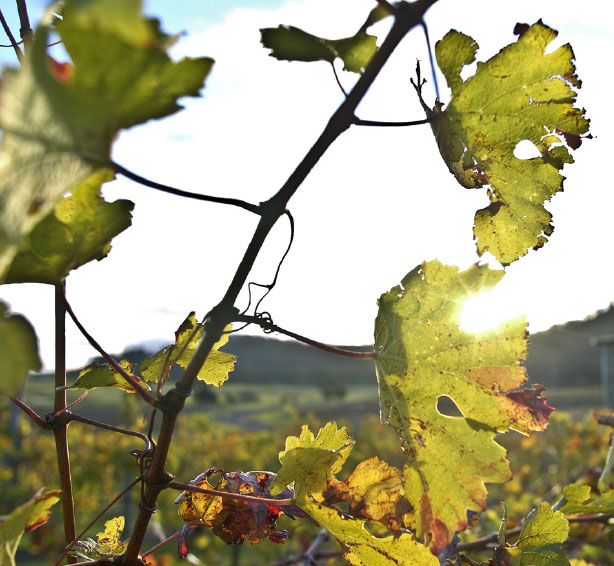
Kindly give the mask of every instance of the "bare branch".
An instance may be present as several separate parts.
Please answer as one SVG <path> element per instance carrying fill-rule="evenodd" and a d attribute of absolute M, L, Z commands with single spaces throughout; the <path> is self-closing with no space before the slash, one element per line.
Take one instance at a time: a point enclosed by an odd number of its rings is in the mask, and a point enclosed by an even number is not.
<path fill-rule="evenodd" d="M 114 162 L 110 162 L 115 171 L 138 183 L 160 191 L 182 197 L 203 201 L 229 205 L 238 207 L 258 215 L 261 214 L 259 206 L 247 202 L 239 199 L 220 197 L 195 193 L 179 189 L 150 180 L 137 174 Z"/>
<path fill-rule="evenodd" d="M 254 496 L 224 492 L 213 489 L 202 488 L 191 484 L 187 484 L 173 481 L 170 481 L 167 485 L 168 488 L 184 491 L 188 491 L 196 493 L 202 493 L 207 495 L 218 496 L 227 499 L 256 503 L 279 507 L 292 505 L 295 503 L 293 498 L 281 499 L 265 498 Z"/>
<path fill-rule="evenodd" d="M 267 333 L 272 332 L 276 332 L 293 338 L 301 342 L 336 355 L 357 359 L 365 359 L 370 360 L 375 358 L 375 352 L 361 352 L 335 347 L 303 336 L 275 325 L 270 318 L 260 316 L 238 315 L 235 319 L 236 321 L 256 324 L 262 327 Z"/>
<path fill-rule="evenodd" d="M 13 35 L 3 14 L 0 8 L 0 21 L 5 32 L 10 41 L 10 45 L 14 50 L 16 54 L 19 61 L 21 62 L 23 59 L 23 53 L 20 48 L 18 43 Z"/>
<path fill-rule="evenodd" d="M 50 430 L 51 426 L 32 409 L 26 404 L 18 398 L 10 397 L 9 399 L 18 407 L 36 424 L 43 429 Z"/>

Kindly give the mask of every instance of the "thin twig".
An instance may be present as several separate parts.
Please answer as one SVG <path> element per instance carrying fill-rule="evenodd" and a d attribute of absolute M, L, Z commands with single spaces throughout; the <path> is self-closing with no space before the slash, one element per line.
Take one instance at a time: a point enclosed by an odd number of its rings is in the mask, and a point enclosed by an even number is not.
<path fill-rule="evenodd" d="M 614 426 L 614 415 L 607 414 L 603 414 L 596 412 L 595 412 L 593 416 L 598 424 L 609 426 Z"/>
<path fill-rule="evenodd" d="M 396 122 L 384 121 L 362 120 L 364 119 L 355 118 L 354 125 L 363 126 L 388 127 L 403 127 L 421 125 L 429 123 L 434 121 L 436 115 L 426 118 L 418 120 Z"/>
<path fill-rule="evenodd" d="M 51 417 L 51 421 L 57 419 L 64 413 L 79 403 L 88 395 L 90 390 L 85 390 L 85 392 L 69 405 L 67 406 L 63 409 L 57 412 Z"/>
<path fill-rule="evenodd" d="M 18 398 L 10 397 L 10 400 L 18 407 L 36 424 L 43 429 L 50 430 L 51 426 L 41 417 L 32 409 L 26 404 Z"/>
<path fill-rule="evenodd" d="M 221 498 L 262 504 L 279 507 L 292 505 L 296 502 L 292 498 L 280 499 L 265 498 L 254 496 L 224 492 L 213 489 L 202 488 L 191 484 L 187 484 L 173 481 L 169 481 L 167 485 L 168 488 L 221 497 Z"/>
<path fill-rule="evenodd" d="M 440 95 L 436 73 L 435 63 L 434 60 L 430 40 L 428 30 L 426 23 L 424 19 L 422 19 L 421 24 L 424 33 L 428 51 L 433 81 L 436 94 L 436 100 L 440 102 Z"/>
<path fill-rule="evenodd" d="M 340 348 L 323 343 L 306 337 L 280 327 L 272 323 L 271 319 L 258 316 L 239 315 L 235 318 L 239 322 L 246 322 L 256 324 L 260 326 L 267 332 L 276 332 L 293 338 L 301 342 L 312 346 L 324 351 L 341 356 L 357 359 L 365 359 L 370 360 L 375 358 L 375 352 L 361 352 Z"/>
<path fill-rule="evenodd" d="M 235 206 L 241 208 L 257 215 L 261 214 L 259 206 L 247 202 L 239 199 L 220 197 L 195 193 L 176 188 L 150 180 L 137 174 L 114 162 L 110 163 L 116 172 L 138 183 L 160 191 L 178 196 L 204 201 Z"/>
<path fill-rule="evenodd" d="M 318 533 L 315 540 L 309 547 L 305 553 L 303 557 L 304 566 L 317 566 L 317 562 L 315 556 L 321 545 L 325 543 L 329 539 L 329 535 L 328 531 L 323 527 Z"/>
<path fill-rule="evenodd" d="M 139 438 L 145 443 L 146 450 L 150 450 L 152 445 L 150 440 L 145 434 L 135 431 L 118 427 L 92 419 L 67 411 L 66 417 L 67 421 L 75 421 L 79 422 L 114 432 Z"/>
<path fill-rule="evenodd" d="M 177 531 L 172 535 L 154 546 L 145 552 L 141 554 L 141 557 L 144 558 L 177 539 L 179 536 L 181 531 Z"/>
<path fill-rule="evenodd" d="M 137 381 L 122 368 L 99 344 L 87 331 L 78 319 L 67 300 L 66 296 L 64 294 L 63 299 L 66 310 L 77 327 L 87 340 L 101 355 L 134 389 L 147 403 L 153 406 L 156 402 L 155 398 L 142 388 Z"/>
<path fill-rule="evenodd" d="M 338 75 L 336 68 L 333 61 L 330 62 L 336 82 L 339 88 L 345 97 L 347 98 L 348 95 L 347 92 L 343 86 Z"/>
<path fill-rule="evenodd" d="M 19 61 L 21 62 L 23 59 L 23 53 L 20 48 L 18 43 L 13 35 L 3 14 L 0 8 L 0 21 L 4 30 L 6 34 L 9 39 L 11 46 L 14 50 Z"/>
<path fill-rule="evenodd" d="M 142 476 L 139 476 L 125 488 L 98 513 L 82 531 L 75 538 L 69 545 L 67 545 L 62 554 L 53 565 L 58 566 L 74 545 L 85 536 L 89 530 L 104 514 L 135 486 L 138 482 L 142 480 Z"/>

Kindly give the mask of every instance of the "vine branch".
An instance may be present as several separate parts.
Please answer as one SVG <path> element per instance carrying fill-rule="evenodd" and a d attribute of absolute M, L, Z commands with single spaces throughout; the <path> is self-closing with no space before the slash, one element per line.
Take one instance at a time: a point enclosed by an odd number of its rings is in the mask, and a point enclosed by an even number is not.
<path fill-rule="evenodd" d="M 10 42 L 11 46 L 14 50 L 19 61 L 21 62 L 23 59 L 23 53 L 20 48 L 18 43 L 13 35 L 3 14 L 0 8 L 0 21 L 3 28 Z"/>
<path fill-rule="evenodd" d="M 275 332 L 285 335 L 303 343 L 310 345 L 318 349 L 337 355 L 357 359 L 366 359 L 371 360 L 375 358 L 375 352 L 362 352 L 345 349 L 333 346 L 314 340 L 291 331 L 282 328 L 274 324 L 270 318 L 261 316 L 238 315 L 235 320 L 239 322 L 244 322 L 257 325 L 264 329 L 266 333 Z"/>
<path fill-rule="evenodd" d="M 118 364 L 100 345 L 87 331 L 76 316 L 64 293 L 62 296 L 64 305 L 67 312 L 79 330 L 88 341 L 113 368 L 116 371 L 123 377 L 148 404 L 155 406 L 156 400 L 146 390 L 141 387 L 139 383 Z"/>
<path fill-rule="evenodd" d="M 50 430 L 51 426 L 30 407 L 19 399 L 14 397 L 8 398 L 29 417 L 31 421 L 43 429 Z"/>
<path fill-rule="evenodd" d="M 382 121 L 365 120 L 355 117 L 353 124 L 360 126 L 385 127 L 404 127 L 420 125 L 430 123 L 434 121 L 437 115 L 435 114 L 431 116 L 423 119 L 408 121 L 402 121 L 398 122 Z"/>
<path fill-rule="evenodd" d="M 70 460 L 67 433 L 67 423 L 62 423 L 53 429 L 56 451 L 56 455 L 61 493 L 65 541 L 68 545 L 76 536 L 76 526 Z M 66 407 L 66 392 L 63 388 L 66 384 L 66 346 L 65 323 L 66 316 L 65 295 L 65 282 L 55 284 L 55 378 L 54 413 L 64 411 Z M 70 565 L 76 562 L 75 557 L 68 557 L 67 561 Z"/>
<path fill-rule="evenodd" d="M 182 197 L 209 202 L 234 206 L 241 208 L 257 215 L 261 214 L 259 206 L 247 202 L 240 199 L 220 197 L 191 192 L 176 188 L 148 179 L 137 174 L 114 162 L 109 163 L 116 172 L 138 183 L 160 191 Z"/>
<path fill-rule="evenodd" d="M 233 499 L 239 501 L 262 504 L 279 507 L 291 505 L 295 503 L 293 498 L 279 499 L 265 498 L 254 496 L 219 491 L 214 489 L 201 488 L 195 485 L 171 481 L 166 484 L 168 488 L 184 491 L 187 491 L 220 497 L 224 499 Z"/>

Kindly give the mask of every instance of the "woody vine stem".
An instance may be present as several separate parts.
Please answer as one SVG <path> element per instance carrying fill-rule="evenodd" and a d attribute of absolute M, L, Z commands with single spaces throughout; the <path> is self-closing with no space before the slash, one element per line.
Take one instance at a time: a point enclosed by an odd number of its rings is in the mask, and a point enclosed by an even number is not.
<path fill-rule="evenodd" d="M 178 414 L 183 408 L 186 399 L 190 394 L 195 379 L 215 343 L 219 340 L 227 324 L 236 318 L 238 311 L 235 306 L 235 302 L 270 231 L 285 211 L 288 202 L 332 143 L 355 122 L 356 108 L 394 50 L 407 33 L 422 22 L 425 13 L 436 0 L 419 0 L 412 4 L 401 2 L 393 8 L 388 2 L 379 2 L 394 13 L 394 22 L 390 31 L 380 48 L 342 104 L 332 116 L 322 133 L 285 183 L 273 197 L 259 206 L 260 220 L 233 278 L 223 298 L 211 311 L 205 322 L 206 333 L 178 384 L 161 398 L 158 407 L 163 414 L 157 445 L 149 470 L 144 476 L 145 489 L 137 517 L 132 530 L 128 547 L 123 559 L 123 566 L 137 566 L 141 563 L 139 554 L 147 528 L 160 493 L 173 478 L 166 470 L 166 463 Z"/>

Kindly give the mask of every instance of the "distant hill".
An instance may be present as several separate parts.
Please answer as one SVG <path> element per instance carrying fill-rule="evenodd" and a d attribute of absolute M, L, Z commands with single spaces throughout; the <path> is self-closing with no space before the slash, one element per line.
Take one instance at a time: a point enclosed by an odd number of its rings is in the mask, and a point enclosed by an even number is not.
<path fill-rule="evenodd" d="M 614 304 L 582 320 L 569 322 L 551 327 L 546 331 L 530 335 L 530 345 L 526 364 L 531 381 L 543 384 L 548 387 L 563 386 L 595 385 L 600 383 L 599 349 L 591 345 L 591 339 L 605 335 L 614 335 Z"/>
<path fill-rule="evenodd" d="M 223 349 L 237 356 L 236 369 L 231 375 L 232 383 L 264 383 L 309 384 L 318 386 L 337 383 L 342 385 L 374 383 L 374 363 L 369 360 L 359 360 L 336 356 L 294 341 L 235 334 Z M 600 383 L 599 350 L 590 344 L 591 338 L 614 333 L 614 305 L 583 320 L 569 322 L 531 335 L 526 365 L 531 381 L 548 387 L 577 385 L 595 385 Z M 141 347 L 133 347 L 120 354 L 115 355 L 116 359 L 125 358 L 137 364 L 152 353 Z M 349 350 L 370 351 L 369 346 L 349 346 Z M 68 380 L 76 378 L 77 372 L 69 372 Z M 91 361 L 104 362 L 101 357 Z"/>

